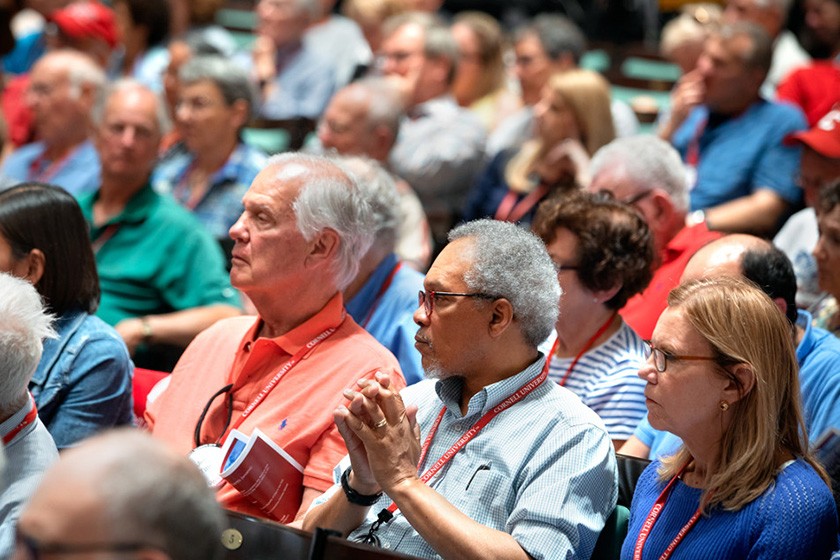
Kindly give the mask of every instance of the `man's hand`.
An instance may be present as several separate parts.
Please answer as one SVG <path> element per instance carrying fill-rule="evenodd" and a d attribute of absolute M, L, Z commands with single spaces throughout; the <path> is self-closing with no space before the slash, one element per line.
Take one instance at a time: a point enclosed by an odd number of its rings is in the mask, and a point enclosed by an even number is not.
<path fill-rule="evenodd" d="M 350 484 L 358 491 L 374 493 L 380 489 L 385 491 L 406 480 L 417 479 L 417 464 L 420 454 L 420 434 L 416 419 L 416 407 L 406 407 L 398 393 L 390 389 L 390 376 L 378 373 L 375 380 L 367 380 L 359 383 L 360 391 L 348 391 L 344 394 L 350 401 L 348 406 L 336 412 L 336 421 L 348 447 L 353 467 L 353 479 Z M 349 428 L 350 434 L 345 433 Z"/>
<path fill-rule="evenodd" d="M 659 130 L 659 137 L 670 141 L 672 135 L 682 124 L 693 109 L 704 102 L 705 94 L 705 86 L 699 70 L 695 69 L 680 78 L 671 94 L 670 101 L 670 114 L 668 119 Z"/>

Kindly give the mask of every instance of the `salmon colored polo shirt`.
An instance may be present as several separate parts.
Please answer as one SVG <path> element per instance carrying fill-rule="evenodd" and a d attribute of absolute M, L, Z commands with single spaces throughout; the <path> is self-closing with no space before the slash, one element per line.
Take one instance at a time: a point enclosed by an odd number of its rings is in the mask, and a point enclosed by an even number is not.
<path fill-rule="evenodd" d="M 195 447 L 194 431 L 202 411 L 214 393 L 232 382 L 233 405 L 231 427 L 273 376 L 292 356 L 325 330 L 337 326 L 337 330 L 307 353 L 279 382 L 263 401 L 236 429 L 248 435 L 257 427 L 281 446 L 304 467 L 304 486 L 323 491 L 333 485 L 332 469 L 346 453 L 346 447 L 333 421 L 333 410 L 346 401 L 341 392 L 346 388 L 355 388 L 356 381 L 362 378 L 372 378 L 377 371 L 391 373 L 398 389 L 405 385 L 397 360 L 391 353 L 358 325 L 344 311 L 342 297 L 338 293 L 314 316 L 294 329 L 276 338 L 256 338 L 262 320 L 252 317 L 238 317 L 221 321 L 200 334 L 186 350 L 172 374 L 169 387 L 147 408 L 146 420 L 154 436 L 165 441 L 179 453 L 186 455 Z M 202 444 L 215 442 L 224 432 L 227 418 L 226 395 L 215 397 L 201 428 L 200 440 Z M 225 481 L 216 494 L 223 507 L 254 516 L 268 516 Z"/>

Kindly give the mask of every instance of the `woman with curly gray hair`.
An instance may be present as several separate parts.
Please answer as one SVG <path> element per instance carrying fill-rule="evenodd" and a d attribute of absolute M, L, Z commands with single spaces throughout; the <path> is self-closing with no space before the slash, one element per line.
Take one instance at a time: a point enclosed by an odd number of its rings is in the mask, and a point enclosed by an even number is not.
<path fill-rule="evenodd" d="M 549 378 L 575 393 L 603 419 L 616 447 L 630 436 L 646 410 L 643 392 L 644 385 L 636 374 L 645 361 L 643 341 L 622 319 L 618 313 L 630 297 L 642 291 L 650 281 L 653 255 L 652 236 L 644 220 L 630 208 L 607 195 L 577 192 L 544 202 L 536 213 L 534 231 L 543 240 L 556 267 L 563 293 L 560 299 L 560 314 L 555 326 L 556 337 L 551 344 Z"/>

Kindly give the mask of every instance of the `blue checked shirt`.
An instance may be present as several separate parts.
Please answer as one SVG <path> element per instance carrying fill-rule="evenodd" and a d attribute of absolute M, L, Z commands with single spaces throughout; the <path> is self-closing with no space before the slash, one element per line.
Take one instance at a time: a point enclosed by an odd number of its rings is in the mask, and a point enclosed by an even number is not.
<path fill-rule="evenodd" d="M 267 155 L 258 149 L 240 142 L 226 163 L 212 176 L 210 188 L 191 210 L 215 239 L 228 239 L 228 231 L 242 213 L 243 208 L 241 200 L 257 173 L 263 169 L 267 161 Z M 189 208 L 188 203 L 190 192 L 186 185 L 187 175 L 193 162 L 193 157 L 183 143 L 179 143 L 167 152 L 152 173 L 152 185 L 157 192 L 173 196 L 178 203 Z"/>
<path fill-rule="evenodd" d="M 617 492 L 616 463 L 610 439 L 601 420 L 568 390 L 547 381 L 521 401 L 497 416 L 446 464 L 430 484 L 460 511 L 481 524 L 511 534 L 525 551 L 534 559 L 589 558 L 606 519 L 615 507 Z M 459 403 L 461 379 L 423 380 L 402 392 L 406 403 L 417 403 L 423 441 L 443 405 L 447 410 L 430 447 L 422 472 L 432 464 L 484 414 L 539 374 L 545 359 L 541 357 L 533 364 L 515 376 L 488 386 L 471 398 L 466 416 L 461 414 Z M 393 520 L 376 532 L 384 548 L 426 558 L 440 558 L 398 511 Z M 377 513 L 391 503 L 384 495 L 369 511 L 365 523 L 348 537 L 354 540 L 366 534 Z M 319 502 L 341 489 L 335 486 Z"/>

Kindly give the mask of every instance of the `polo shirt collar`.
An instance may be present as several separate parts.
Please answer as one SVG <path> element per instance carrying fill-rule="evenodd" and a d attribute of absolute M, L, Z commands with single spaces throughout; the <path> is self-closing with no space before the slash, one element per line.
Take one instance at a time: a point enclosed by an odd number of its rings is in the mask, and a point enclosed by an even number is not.
<path fill-rule="evenodd" d="M 141 223 L 147 219 L 153 210 L 153 204 L 158 196 L 153 190 L 148 180 L 145 185 L 129 200 L 121 213 L 109 219 L 103 226 L 114 224 L 137 223 Z M 89 216 L 92 223 L 92 208 L 99 196 L 99 191 L 97 191 L 90 206 L 91 216 Z"/>
<path fill-rule="evenodd" d="M 815 345 L 815 337 L 813 336 L 812 319 L 811 314 L 803 310 L 797 310 L 797 320 L 796 325 L 804 329 L 804 334 L 802 339 L 796 349 L 796 354 L 797 362 L 801 365 L 813 349 Z"/>
<path fill-rule="evenodd" d="M 435 388 L 438 396 L 448 410 L 458 418 L 471 417 L 478 414 L 483 415 L 509 397 L 529 381 L 537 377 L 543 369 L 546 357 L 541 351 L 536 360 L 522 371 L 513 376 L 484 387 L 470 399 L 467 412 L 462 415 L 460 407 L 460 399 L 463 386 L 463 377 L 450 377 L 438 381 Z"/>
<path fill-rule="evenodd" d="M 346 316 L 341 293 L 339 291 L 328 301 L 324 307 L 309 319 L 288 332 L 275 338 L 261 338 L 261 340 L 270 341 L 288 354 L 293 355 L 324 331 L 330 328 L 338 328 L 343 322 Z M 240 351 L 245 350 L 247 346 L 257 339 L 257 334 L 263 323 L 261 317 L 249 331 L 240 346 Z"/>

